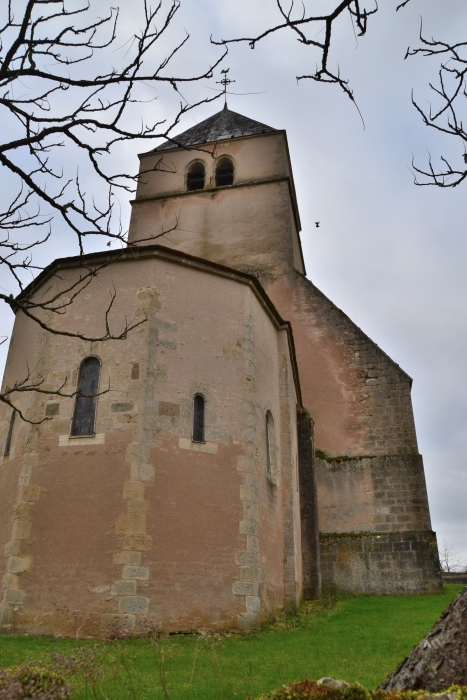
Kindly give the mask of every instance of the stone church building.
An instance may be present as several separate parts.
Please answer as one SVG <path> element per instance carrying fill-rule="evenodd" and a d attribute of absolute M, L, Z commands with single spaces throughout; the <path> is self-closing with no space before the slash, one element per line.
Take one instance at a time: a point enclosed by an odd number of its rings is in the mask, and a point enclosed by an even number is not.
<path fill-rule="evenodd" d="M 125 340 L 96 341 L 49 333 L 17 311 L 3 385 L 11 387 L 28 374 L 43 378 L 42 393 L 16 393 L 17 408 L 36 424 L 25 422 L 5 404 L 0 405 L 0 570 L 3 577 L 0 629 L 37 633 L 71 634 L 124 624 L 135 630 L 148 618 L 170 631 L 205 628 L 254 627 L 281 608 L 295 609 L 302 597 L 320 596 L 321 587 L 378 594 L 441 593 L 436 537 L 432 532 L 422 459 L 418 451 L 411 399 L 411 378 L 306 278 L 299 234 L 301 227 L 286 134 L 226 109 L 140 157 L 140 175 L 126 249 L 54 260 L 23 293 L 32 300 L 69 299 L 71 287 L 87 269 L 99 270 L 89 284 L 61 314 L 48 313 L 46 322 L 57 330 L 102 338 L 112 289 L 117 293 L 109 317 L 112 330 L 142 320 Z M 63 397 L 51 392 L 62 385 Z"/>

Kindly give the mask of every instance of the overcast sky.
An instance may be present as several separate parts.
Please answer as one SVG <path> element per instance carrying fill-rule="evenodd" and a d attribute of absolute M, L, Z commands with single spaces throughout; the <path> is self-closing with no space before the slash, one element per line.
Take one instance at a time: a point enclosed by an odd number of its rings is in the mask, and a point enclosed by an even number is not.
<path fill-rule="evenodd" d="M 299 45 L 291 34 L 272 37 L 251 50 L 246 44 L 232 47 L 224 65 L 230 68 L 231 92 L 257 95 L 229 95 L 228 107 L 276 128 L 287 130 L 303 228 L 302 239 L 308 277 L 414 378 L 412 394 L 420 452 L 424 458 L 433 525 L 441 545 L 444 539 L 467 558 L 467 276 L 464 269 L 467 258 L 467 184 L 452 190 L 415 187 L 410 167 L 413 155 L 417 164 L 426 164 L 428 150 L 434 158 L 446 153 L 460 166 L 464 148 L 426 128 L 410 102 L 411 88 L 423 106 L 431 99 L 428 83 L 436 80 L 438 62 L 424 58 L 403 59 L 408 45 L 417 46 L 421 14 L 426 34 L 447 40 L 467 38 L 467 4 L 462 0 L 414 0 L 396 14 L 396 0 L 380 0 L 380 12 L 369 20 L 367 36 L 356 40 L 348 14 L 336 28 L 330 60 L 350 82 L 365 123 L 365 130 L 355 106 L 337 87 L 303 81 L 297 86 L 295 75 L 313 72 L 317 58 L 312 49 Z M 176 65 L 180 74 L 205 65 L 220 54 L 208 39 L 255 34 L 277 18 L 274 0 L 183 0 L 166 47 L 186 30 L 191 34 L 190 42 Z M 57 256 L 77 253 L 71 240 L 64 235 L 40 255 L 42 264 Z M 157 102 L 139 107 L 145 117 L 173 110 L 173 95 L 160 92 Z M 126 145 L 118 155 L 127 171 L 137 171 L 136 153 L 150 148 L 148 144 Z M 137 0 L 123 8 L 122 31 L 127 35 L 137 28 Z M 222 105 L 202 107 L 183 120 L 179 132 L 210 115 Z M 220 76 L 219 70 L 214 79 L 185 91 L 187 100 L 210 94 Z M 0 333 L 9 331 L 10 311 L 1 310 Z M 129 207 L 121 197 L 123 220 L 128 221 Z M 330 8 L 332 0 L 307 4 Z M 100 8 L 106 3 L 93 1 L 92 8 Z M 8 279 L 0 283 L 15 292 Z"/>

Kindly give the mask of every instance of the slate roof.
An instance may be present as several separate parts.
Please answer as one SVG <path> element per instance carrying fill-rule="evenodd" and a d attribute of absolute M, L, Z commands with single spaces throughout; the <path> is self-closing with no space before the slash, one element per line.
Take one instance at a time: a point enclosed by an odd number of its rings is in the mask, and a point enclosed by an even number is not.
<path fill-rule="evenodd" d="M 189 129 L 158 146 L 154 151 L 162 151 L 174 148 L 178 145 L 185 146 L 191 146 L 218 141 L 235 137 L 236 138 L 256 134 L 276 132 L 277 130 L 273 128 L 230 110 L 225 106 L 222 110 Z"/>

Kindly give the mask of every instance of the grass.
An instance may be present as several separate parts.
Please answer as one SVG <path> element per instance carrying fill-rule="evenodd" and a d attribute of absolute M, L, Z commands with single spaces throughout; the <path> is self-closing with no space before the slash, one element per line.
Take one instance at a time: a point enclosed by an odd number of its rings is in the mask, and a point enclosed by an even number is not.
<path fill-rule="evenodd" d="M 143 640 L 122 641 L 102 644 L 98 653 L 105 655 L 101 663 L 105 670 L 107 696 L 115 700 L 130 698 L 162 700 L 206 700 L 253 697 L 307 677 L 315 679 L 325 676 L 360 682 L 369 688 L 375 688 L 423 637 L 463 586 L 451 584 L 446 586 L 444 595 L 403 597 L 329 596 L 319 601 L 304 603 L 298 615 L 285 616 L 261 630 L 244 636 L 235 634 L 222 636 L 179 635 L 160 640 L 155 648 Z M 68 654 L 77 647 L 92 653 L 93 642 L 88 640 L 77 641 L 64 639 L 2 636 L 0 640 L 0 668 L 32 659 L 47 658 L 53 652 Z M 165 693 L 162 685 L 164 675 L 166 684 Z"/>

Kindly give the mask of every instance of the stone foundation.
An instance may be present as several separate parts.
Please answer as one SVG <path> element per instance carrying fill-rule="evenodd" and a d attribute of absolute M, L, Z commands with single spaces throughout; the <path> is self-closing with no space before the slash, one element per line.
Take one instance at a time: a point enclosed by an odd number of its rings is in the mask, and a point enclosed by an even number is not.
<path fill-rule="evenodd" d="M 443 590 L 435 532 L 430 531 L 408 531 L 400 532 L 321 533 L 320 538 L 322 586 L 326 588 L 370 594 L 410 595 L 421 594 L 441 594 Z"/>

